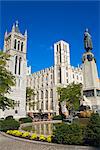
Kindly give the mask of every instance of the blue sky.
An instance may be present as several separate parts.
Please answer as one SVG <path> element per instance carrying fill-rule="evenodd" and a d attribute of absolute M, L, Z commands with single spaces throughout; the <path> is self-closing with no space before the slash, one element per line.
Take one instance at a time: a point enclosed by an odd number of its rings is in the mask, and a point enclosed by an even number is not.
<path fill-rule="evenodd" d="M 100 74 L 100 40 L 100 11 L 99 6 L 100 8 L 100 2 L 98 1 L 85 1 L 81 2 L 77 1 L 54 1 L 48 1 L 50 2 L 43 1 L 39 2 L 31 1 L 4 1 L 1 2 L 0 27 L 0 47 L 2 50 L 3 46 L 4 31 L 7 29 L 9 33 L 10 31 L 13 23 L 17 20 L 19 21 L 19 27 L 21 32 L 24 33 L 25 29 L 29 30 L 28 31 L 28 44 L 27 53 L 28 65 L 32 65 L 32 72 L 33 72 L 52 66 L 54 63 L 53 44 L 58 41 L 60 40 L 64 40 L 70 44 L 71 61 L 71 65 L 76 66 L 81 63 L 82 54 L 84 53 L 83 37 L 85 28 L 89 28 L 90 33 L 92 37 L 93 45 L 93 49 L 92 51 L 95 55 L 97 62 L 98 70 Z"/>

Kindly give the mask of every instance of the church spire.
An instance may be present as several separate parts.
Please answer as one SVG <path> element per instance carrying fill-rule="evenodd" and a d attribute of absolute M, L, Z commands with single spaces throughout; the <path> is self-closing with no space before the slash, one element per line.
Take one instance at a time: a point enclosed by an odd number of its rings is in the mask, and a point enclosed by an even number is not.
<path fill-rule="evenodd" d="M 18 21 L 16 21 L 15 24 L 15 32 L 20 33 L 20 31 L 18 25 Z"/>
<path fill-rule="evenodd" d="M 24 36 L 28 37 L 27 36 L 27 30 L 25 30 Z"/>
<path fill-rule="evenodd" d="M 12 28 L 12 32 L 16 31 L 15 30 L 15 25 L 13 24 Z"/>
<path fill-rule="evenodd" d="M 6 38 L 7 35 L 7 31 L 6 29 L 5 36 Z"/>

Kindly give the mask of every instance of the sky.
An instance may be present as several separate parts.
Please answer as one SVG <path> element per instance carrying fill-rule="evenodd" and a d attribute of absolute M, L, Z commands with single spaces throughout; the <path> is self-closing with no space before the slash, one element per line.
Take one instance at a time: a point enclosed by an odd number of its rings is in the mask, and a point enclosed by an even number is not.
<path fill-rule="evenodd" d="M 69 43 L 70 45 L 71 65 L 74 66 L 81 65 L 82 61 L 82 54 L 85 52 L 84 47 L 83 39 L 84 37 L 84 32 L 86 28 L 88 28 L 91 35 L 92 36 L 93 48 L 92 52 L 94 53 L 97 63 L 98 70 L 100 75 L 100 41 L 100 1 L 45 1 L 1 1 L 0 6 L 0 49 L 3 49 L 3 45 L 4 35 L 6 28 L 8 32 L 10 32 L 13 24 L 17 20 L 18 20 L 21 33 L 24 33 L 26 28 L 28 32 L 27 54 L 28 66 L 29 64 L 32 68 L 32 72 L 35 72 L 54 65 L 54 51 L 53 47 L 54 43 L 60 40 L 63 40 Z"/>

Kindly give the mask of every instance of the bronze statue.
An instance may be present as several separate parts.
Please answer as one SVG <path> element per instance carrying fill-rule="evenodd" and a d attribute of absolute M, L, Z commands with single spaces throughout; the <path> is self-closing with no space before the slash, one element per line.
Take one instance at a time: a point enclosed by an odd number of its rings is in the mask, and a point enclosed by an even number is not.
<path fill-rule="evenodd" d="M 88 31 L 88 29 L 86 29 L 84 35 L 84 48 L 85 48 L 87 52 L 93 49 L 92 41 L 91 36 Z"/>

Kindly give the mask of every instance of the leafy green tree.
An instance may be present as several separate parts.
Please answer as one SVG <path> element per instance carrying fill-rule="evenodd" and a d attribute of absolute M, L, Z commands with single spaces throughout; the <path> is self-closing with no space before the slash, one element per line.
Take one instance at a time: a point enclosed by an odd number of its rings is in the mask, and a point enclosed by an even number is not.
<path fill-rule="evenodd" d="M 57 91 L 59 96 L 59 102 L 66 101 L 66 105 L 68 109 L 69 110 L 73 110 L 71 109 L 77 110 L 79 108 L 81 95 L 82 85 L 83 84 L 77 84 L 71 83 L 73 84 L 70 84 L 66 87 L 58 87 Z"/>
<path fill-rule="evenodd" d="M 29 107 L 33 106 L 34 105 L 35 105 L 34 97 L 35 95 L 34 89 L 32 89 L 29 87 L 27 87 L 26 90 L 26 103 L 29 104 Z"/>
<path fill-rule="evenodd" d="M 6 67 L 7 65 L 7 61 L 11 60 L 10 59 L 10 55 L 7 54 L 2 52 L 1 50 L 0 53 L 0 109 L 5 110 L 5 109 L 9 109 L 10 107 L 14 107 L 14 101 L 6 96 L 8 94 L 11 92 L 11 87 L 15 85 L 15 78 L 9 70 L 8 71 Z"/>
<path fill-rule="evenodd" d="M 90 117 L 90 121 L 89 122 L 86 129 L 85 130 L 84 134 L 85 144 L 91 145 L 92 146 L 96 146 L 100 147 L 100 116 L 97 112 L 96 114 L 94 114 Z"/>

